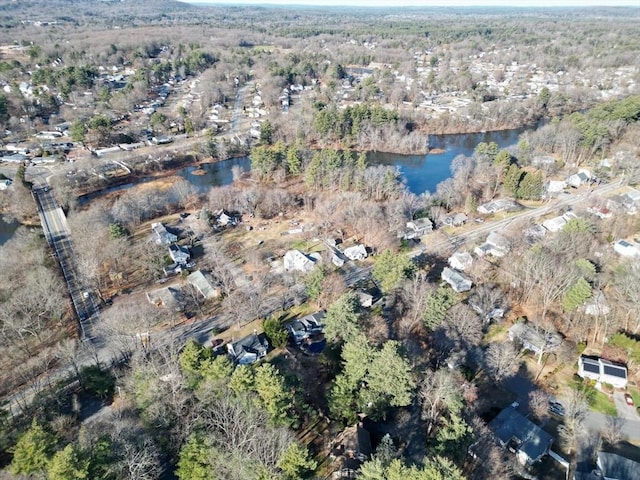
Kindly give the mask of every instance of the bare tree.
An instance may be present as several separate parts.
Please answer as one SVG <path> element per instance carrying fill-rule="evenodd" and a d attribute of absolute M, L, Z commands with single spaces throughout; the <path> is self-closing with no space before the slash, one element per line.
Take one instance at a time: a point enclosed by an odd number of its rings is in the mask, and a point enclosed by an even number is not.
<path fill-rule="evenodd" d="M 565 410 L 564 423 L 560 426 L 558 430 L 561 438 L 565 444 L 568 452 L 571 453 L 576 447 L 578 436 L 583 430 L 588 410 L 588 403 L 584 392 L 576 389 L 571 389 L 568 398 L 564 401 Z"/>
<path fill-rule="evenodd" d="M 460 388 L 451 372 L 445 368 L 435 371 L 428 370 L 425 374 L 424 380 L 420 386 L 419 395 L 422 407 L 422 417 L 427 423 L 427 435 L 429 435 L 443 412 L 455 406 L 461 402 L 462 394 Z"/>
<path fill-rule="evenodd" d="M 625 422 L 622 418 L 615 416 L 613 417 L 607 417 L 605 428 L 602 433 L 604 439 L 608 444 L 613 446 L 620 442 L 623 438 L 623 434 L 622 430 Z"/>
<path fill-rule="evenodd" d="M 542 421 L 544 419 L 549 417 L 549 402 L 550 398 L 548 394 L 541 390 L 534 390 L 529 393 L 528 400 L 528 405 L 529 409 L 533 414 L 538 421 Z"/>
<path fill-rule="evenodd" d="M 520 353 L 512 342 L 495 342 L 490 344 L 486 351 L 485 361 L 488 372 L 496 382 L 500 382 L 506 378 L 516 373 L 519 367 L 519 363 Z"/>

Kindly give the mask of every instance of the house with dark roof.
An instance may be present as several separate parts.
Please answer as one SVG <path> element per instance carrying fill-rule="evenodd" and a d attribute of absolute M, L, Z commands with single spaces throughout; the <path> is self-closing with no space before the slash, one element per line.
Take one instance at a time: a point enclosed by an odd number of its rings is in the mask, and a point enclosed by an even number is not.
<path fill-rule="evenodd" d="M 578 361 L 578 375 L 583 378 L 595 380 L 597 382 L 610 384 L 617 388 L 625 388 L 627 384 L 627 370 L 626 366 L 606 360 L 596 356 L 590 356 L 582 355 Z"/>
<path fill-rule="evenodd" d="M 266 356 L 268 348 L 268 344 L 267 340 L 254 333 L 243 338 L 227 344 L 227 350 L 232 360 L 237 364 L 242 365 L 246 365 L 254 363 L 258 360 Z"/>
<path fill-rule="evenodd" d="M 181 246 L 179 245 L 173 244 L 169 246 L 169 254 L 171 258 L 176 264 L 183 265 L 190 261 L 190 253 L 188 247 Z"/>
<path fill-rule="evenodd" d="M 518 412 L 513 406 L 509 406 L 498 414 L 496 418 L 489 423 L 489 427 L 493 432 L 501 445 L 516 454 L 518 461 L 523 465 L 530 465 L 538 461 L 549 452 L 550 447 L 553 442 L 553 437 Z"/>
<path fill-rule="evenodd" d="M 296 344 L 299 344 L 311 336 L 322 333 L 324 329 L 324 325 L 321 321 L 325 318 L 325 313 L 321 311 L 294 320 L 286 324 L 285 328 L 289 333 L 291 337 Z"/>
<path fill-rule="evenodd" d="M 577 470 L 574 475 L 574 480 L 640 480 L 640 463 L 631 460 L 616 454 L 603 452 L 598 452 L 596 464 L 595 468 L 589 467 L 587 471 Z"/>

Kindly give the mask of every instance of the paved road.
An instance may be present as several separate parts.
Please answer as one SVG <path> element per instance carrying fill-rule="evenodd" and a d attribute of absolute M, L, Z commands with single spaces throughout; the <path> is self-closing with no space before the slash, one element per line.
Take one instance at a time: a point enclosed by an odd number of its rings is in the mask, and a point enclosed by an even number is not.
<path fill-rule="evenodd" d="M 485 222 L 458 234 L 450 235 L 448 239 L 434 242 L 427 242 L 420 249 L 414 250 L 414 254 L 418 254 L 428 250 L 435 249 L 451 245 L 456 246 L 468 240 L 472 240 L 478 237 L 487 235 L 493 231 L 497 231 L 505 228 L 513 222 L 530 219 L 543 216 L 566 207 L 573 206 L 589 198 L 607 194 L 621 187 L 623 183 L 622 180 L 601 186 L 591 191 L 573 194 L 568 197 L 552 200 L 546 204 L 536 208 L 526 209 L 516 214 L 504 219 L 495 221 Z"/>
<path fill-rule="evenodd" d="M 65 214 L 58 204 L 49 187 L 39 185 L 33 187 L 33 195 L 37 205 L 46 239 L 54 251 L 62 272 L 78 319 L 81 335 L 85 337 L 90 336 L 90 327 L 91 317 L 99 310 L 93 294 L 89 293 L 78 277 L 75 261 L 75 254 Z"/>

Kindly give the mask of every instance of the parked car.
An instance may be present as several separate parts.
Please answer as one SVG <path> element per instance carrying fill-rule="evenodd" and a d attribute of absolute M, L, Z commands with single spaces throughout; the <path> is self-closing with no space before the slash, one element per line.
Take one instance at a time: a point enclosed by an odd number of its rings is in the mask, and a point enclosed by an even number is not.
<path fill-rule="evenodd" d="M 549 403 L 549 411 L 554 414 L 560 416 L 564 416 L 565 414 L 565 410 L 563 405 L 559 402 L 550 400 Z"/>
<path fill-rule="evenodd" d="M 632 396 L 628 393 L 625 393 L 624 396 L 625 401 L 627 405 L 632 406 L 634 405 L 634 401 Z"/>

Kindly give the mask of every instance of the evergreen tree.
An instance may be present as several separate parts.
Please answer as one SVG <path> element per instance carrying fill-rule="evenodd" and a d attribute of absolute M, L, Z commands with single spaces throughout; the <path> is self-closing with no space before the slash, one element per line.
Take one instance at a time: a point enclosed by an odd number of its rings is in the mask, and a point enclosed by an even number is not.
<path fill-rule="evenodd" d="M 53 454 L 54 448 L 56 442 L 55 437 L 34 419 L 30 427 L 18 440 L 13 452 L 13 458 L 11 464 L 11 471 L 15 474 L 21 474 L 30 475 L 45 471 Z"/>
<path fill-rule="evenodd" d="M 565 311 L 571 311 L 575 310 L 586 302 L 591 295 L 591 287 L 584 277 L 580 277 L 576 282 L 564 295 L 562 301 L 562 306 Z"/>
<path fill-rule="evenodd" d="M 424 315 L 424 320 L 426 325 L 429 329 L 434 330 L 440 325 L 445 318 L 448 311 L 456 302 L 455 292 L 451 289 L 446 287 L 441 287 L 430 293 L 427 298 L 427 306 Z"/>
<path fill-rule="evenodd" d="M 361 319 L 361 306 L 359 298 L 354 292 L 350 292 L 343 295 L 328 308 L 324 319 L 325 329 L 325 333 L 328 339 L 340 339 L 347 342 L 354 338 L 360 331 L 361 327 L 360 323 Z"/>
<path fill-rule="evenodd" d="M 298 480 L 304 478 L 317 469 L 317 462 L 309 457 L 309 453 L 307 449 L 297 442 L 293 442 L 283 453 L 277 463 L 277 467 L 283 472 L 283 480 Z"/>
<path fill-rule="evenodd" d="M 276 426 L 293 426 L 297 421 L 292 417 L 291 412 L 293 405 L 293 396 L 291 391 L 287 388 L 284 377 L 280 373 L 271 363 L 265 363 L 256 369 L 255 380 L 255 390 L 259 398 L 259 402 L 269 415 L 271 423 Z"/>
<path fill-rule="evenodd" d="M 541 197 L 544 190 L 544 180 L 541 172 L 532 173 L 528 172 L 523 177 L 517 190 L 517 197 L 526 200 L 539 200 Z"/>
<path fill-rule="evenodd" d="M 391 250 L 385 250 L 382 254 L 378 255 L 374 266 L 372 274 L 374 278 L 379 284 L 383 292 L 390 292 L 399 286 L 403 279 L 409 278 L 415 269 L 413 262 L 405 255 L 399 255 Z"/>
<path fill-rule="evenodd" d="M 64 449 L 57 452 L 53 457 L 48 467 L 47 476 L 47 480 L 79 480 L 89 478 L 89 463 L 86 459 L 82 459 L 76 450 L 70 443 Z"/>
<path fill-rule="evenodd" d="M 207 442 L 205 438 L 197 434 L 192 434 L 180 450 L 177 464 L 176 475 L 180 480 L 208 480 L 215 479 L 211 455 L 211 445 Z"/>

